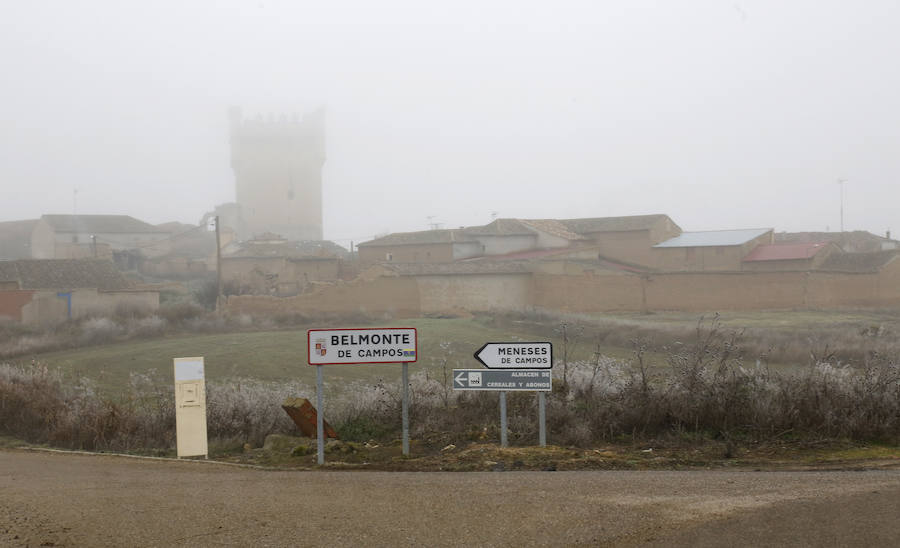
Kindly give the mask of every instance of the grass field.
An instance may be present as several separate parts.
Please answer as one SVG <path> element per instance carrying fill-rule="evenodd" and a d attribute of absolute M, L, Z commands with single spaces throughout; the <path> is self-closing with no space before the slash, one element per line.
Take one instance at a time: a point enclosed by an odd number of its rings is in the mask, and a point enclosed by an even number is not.
<path fill-rule="evenodd" d="M 419 346 L 418 361 L 410 367 L 412 372 L 424 370 L 441 378 L 441 362 L 446 359 L 447 368 L 479 367 L 472 355 L 483 343 L 492 341 L 551 340 L 557 361 L 563 356 L 563 346 L 558 326 L 565 320 L 576 341 L 570 344 L 570 361 L 588 360 L 598 351 L 607 356 L 627 361 L 632 356 L 634 339 L 649 342 L 646 360 L 654 368 L 665 368 L 667 352 L 695 338 L 699 315 L 687 313 L 602 316 L 566 318 L 532 315 L 486 315 L 469 318 L 432 319 L 424 318 L 387 322 L 388 325 L 418 328 Z M 188 334 L 144 339 L 27 356 L 12 362 L 30 362 L 32 358 L 65 372 L 67 376 L 82 376 L 95 380 L 102 391 L 114 391 L 128 383 L 130 373 L 148 373 L 155 370 L 160 380 L 168 383 L 172 369 L 172 357 L 205 356 L 207 379 L 212 381 L 251 377 L 263 381 L 297 381 L 311 385 L 315 382 L 315 369 L 306 364 L 306 329 L 313 326 L 299 326 L 293 329 L 260 331 L 250 330 L 210 334 Z M 746 358 L 750 363 L 767 348 L 772 348 L 771 365 L 787 370 L 801 366 L 808 361 L 810 352 L 821 351 L 830 344 L 832 349 L 844 346 L 847 356 L 861 355 L 869 347 L 880 347 L 882 352 L 896 351 L 900 317 L 897 311 L 861 311 L 823 312 L 799 311 L 734 313 L 721 317 L 721 329 L 729 331 L 745 330 Z M 401 369 L 394 365 L 343 365 L 327 367 L 325 381 L 333 387 L 356 382 L 397 381 Z M 860 335 L 861 330 L 877 326 L 882 334 L 877 340 Z"/>
<path fill-rule="evenodd" d="M 41 354 L 34 357 L 52 368 L 59 368 L 69 375 L 86 377 L 96 381 L 102 391 L 114 390 L 126 384 L 131 373 L 148 373 L 154 370 L 165 380 L 171 376 L 172 359 L 176 357 L 201 356 L 205 358 L 207 381 L 237 378 L 252 378 L 265 381 L 298 381 L 311 385 L 315 384 L 315 369 L 307 364 L 307 337 L 305 328 L 293 330 L 256 331 L 178 336 L 140 340 Z M 393 323 L 394 326 L 417 327 L 419 343 L 418 361 L 411 365 L 411 373 L 422 369 L 440 374 L 440 358 L 448 357 L 447 368 L 480 367 L 472 355 L 484 342 L 526 340 L 534 339 L 534 329 L 513 330 L 490 326 L 476 319 L 413 319 Z M 400 366 L 386 365 L 348 365 L 328 366 L 325 374 L 327 383 L 375 382 L 380 379 L 392 381 L 399 379 Z M 587 358 L 589 353 L 583 344 L 576 351 L 576 358 Z M 440 345 L 450 342 L 449 353 Z M 558 349 L 559 338 L 550 336 Z M 553 335 L 552 326 L 544 331 Z M 548 340 L 546 335 L 538 340 Z"/>

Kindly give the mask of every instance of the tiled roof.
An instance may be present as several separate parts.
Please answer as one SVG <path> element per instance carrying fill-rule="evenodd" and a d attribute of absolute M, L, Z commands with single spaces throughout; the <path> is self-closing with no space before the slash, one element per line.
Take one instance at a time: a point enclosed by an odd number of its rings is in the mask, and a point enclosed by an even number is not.
<path fill-rule="evenodd" d="M 399 245 L 426 244 L 458 243 L 475 242 L 463 229 L 440 229 L 438 230 L 432 230 L 401 233 L 394 233 L 359 244 L 357 247 Z"/>
<path fill-rule="evenodd" d="M 505 261 L 498 262 L 465 262 L 443 263 L 383 263 L 379 265 L 396 274 L 409 276 L 422 275 L 499 274 L 514 274 L 530 272 L 529 268 L 521 262 Z"/>
<path fill-rule="evenodd" d="M 167 229 L 154 226 L 127 215 L 43 215 L 41 219 L 48 223 L 56 232 L 69 233 L 168 233 Z"/>
<path fill-rule="evenodd" d="M 275 257 L 298 258 L 349 258 L 349 252 L 344 248 L 330 241 L 325 240 L 283 241 L 255 241 L 251 240 L 229 245 L 223 258 L 244 258 L 249 257 L 258 258 Z"/>
<path fill-rule="evenodd" d="M 565 219 L 560 221 L 563 224 L 570 230 L 579 234 L 585 234 L 599 232 L 609 232 L 639 230 L 643 230 L 651 228 L 657 223 L 664 220 L 668 220 L 673 225 L 678 228 L 666 214 L 652 214 L 650 215 L 643 215 L 595 218 Z"/>
<path fill-rule="evenodd" d="M 900 257 L 900 251 L 896 250 L 890 250 L 886 251 L 861 253 L 833 253 L 820 265 L 819 270 L 842 272 L 876 272 L 891 262 Z"/>
<path fill-rule="evenodd" d="M 486 225 L 471 227 L 465 229 L 466 233 L 475 236 L 513 236 L 517 235 L 526 236 L 534 236 L 534 231 L 530 229 L 519 219 L 497 219 Z"/>
<path fill-rule="evenodd" d="M 542 259 L 559 255 L 567 255 L 580 250 L 583 248 L 552 248 L 550 249 L 533 249 L 496 255 L 484 255 L 460 260 L 459 262 L 476 262 L 529 260 Z"/>
<path fill-rule="evenodd" d="M 747 229 L 712 231 L 685 232 L 678 236 L 653 246 L 655 248 L 694 247 L 733 246 L 741 245 L 773 230 L 765 227 L 760 229 Z"/>
<path fill-rule="evenodd" d="M 465 228 L 465 232 L 472 236 L 533 236 L 538 231 L 568 240 L 586 240 L 587 238 L 568 229 L 562 222 L 552 219 L 497 219 L 487 225 Z"/>
<path fill-rule="evenodd" d="M 553 236 L 572 241 L 585 240 L 589 239 L 570 230 L 560 221 L 551 219 L 540 219 L 538 220 L 521 220 L 525 225 Z"/>
<path fill-rule="evenodd" d="M 21 289 L 51 289 L 55 290 L 84 289 L 117 290 L 130 288 L 132 284 L 115 267 L 111 261 L 93 259 L 27 259 L 29 260 L 0 261 L 0 281 L 17 281 Z"/>
<path fill-rule="evenodd" d="M 782 260 L 787 260 L 810 259 L 831 244 L 827 242 L 819 242 L 815 243 L 785 244 L 769 244 L 757 246 L 753 251 L 742 259 L 746 262 Z"/>
<path fill-rule="evenodd" d="M 870 252 L 881 251 L 885 245 L 900 249 L 900 241 L 890 239 L 865 231 L 846 231 L 844 232 L 787 232 L 775 233 L 775 241 L 789 243 L 826 242 L 833 242 L 848 252 Z"/>

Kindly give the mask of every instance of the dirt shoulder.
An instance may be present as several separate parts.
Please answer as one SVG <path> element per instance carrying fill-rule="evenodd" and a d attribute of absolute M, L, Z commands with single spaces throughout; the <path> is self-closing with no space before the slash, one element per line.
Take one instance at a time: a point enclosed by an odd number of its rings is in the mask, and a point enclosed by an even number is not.
<path fill-rule="evenodd" d="M 76 546 L 367 545 L 633 545 L 682 539 L 674 545 L 690 545 L 691 531 L 722 527 L 727 539 L 744 544 L 730 534 L 727 524 L 761 511 L 760 520 L 804 518 L 796 526 L 809 529 L 809 536 L 774 537 L 759 533 L 766 542 L 804 545 L 805 539 L 816 539 L 814 528 L 831 528 L 836 535 L 845 527 L 840 509 L 852 502 L 858 512 L 871 512 L 874 517 L 897 506 L 882 507 L 889 498 L 900 501 L 900 471 L 836 472 L 663 471 L 614 471 L 455 473 L 296 471 L 266 471 L 208 463 L 0 450 L 0 544 L 15 546 Z M 897 528 L 890 519 L 872 526 L 871 538 L 896 538 Z M 828 511 L 835 519 L 825 525 L 809 521 L 816 511 Z M 785 524 L 782 533 L 796 530 Z"/>

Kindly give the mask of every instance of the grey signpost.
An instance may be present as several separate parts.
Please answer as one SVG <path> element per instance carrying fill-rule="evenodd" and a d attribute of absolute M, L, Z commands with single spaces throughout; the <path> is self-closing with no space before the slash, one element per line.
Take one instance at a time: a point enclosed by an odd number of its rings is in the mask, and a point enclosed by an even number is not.
<path fill-rule="evenodd" d="M 409 456 L 409 427 L 408 404 L 408 388 L 409 384 L 408 375 L 408 364 L 405 362 L 402 363 L 402 416 L 402 455 Z"/>
<path fill-rule="evenodd" d="M 317 463 L 320 465 L 324 464 L 324 444 L 323 407 L 323 365 L 317 365 L 316 368 L 317 381 L 316 379 L 317 393 L 317 411 L 316 415 L 317 439 Z"/>
<path fill-rule="evenodd" d="M 552 374 L 550 369 L 453 369 L 453 390 L 488 391 L 499 391 L 501 422 L 501 447 L 507 447 L 507 416 L 506 391 L 537 391 L 539 396 L 539 440 L 542 447 L 546 445 L 546 421 L 544 393 L 552 390 Z"/>
<path fill-rule="evenodd" d="M 501 447 L 507 447 L 508 445 L 507 432 L 506 391 L 500 391 L 499 396 L 500 405 L 501 425 Z"/>
<path fill-rule="evenodd" d="M 417 361 L 417 330 L 413 328 L 364 328 L 360 329 L 313 329 L 308 331 L 308 363 L 317 367 L 317 464 L 324 464 L 323 394 L 324 390 L 322 365 L 352 364 L 402 363 L 402 451 L 404 456 L 409 456 L 408 377 L 408 363 Z"/>
<path fill-rule="evenodd" d="M 508 370 L 517 369 L 551 369 L 553 365 L 552 342 L 517 342 L 490 342 L 485 344 L 475 352 L 474 357 L 487 368 Z M 539 422 L 539 442 L 541 447 L 546 447 L 546 397 L 543 389 L 538 394 Z M 501 415 L 501 445 L 506 446 L 505 441 L 506 430 L 505 423 L 505 391 L 501 391 L 500 395 Z"/>

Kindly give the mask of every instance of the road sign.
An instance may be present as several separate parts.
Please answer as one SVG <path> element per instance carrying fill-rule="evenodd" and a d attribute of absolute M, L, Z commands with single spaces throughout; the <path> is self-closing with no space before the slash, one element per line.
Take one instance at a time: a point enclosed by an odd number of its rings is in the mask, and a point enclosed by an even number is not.
<path fill-rule="evenodd" d="M 313 365 L 384 363 L 416 362 L 417 357 L 417 333 L 415 328 L 368 328 L 364 329 L 314 329 L 308 331 L 308 364 Z"/>
<path fill-rule="evenodd" d="M 529 370 L 521 369 L 517 370 L 453 369 L 453 390 L 460 390 L 521 391 L 552 391 L 551 370 Z"/>
<path fill-rule="evenodd" d="M 551 342 L 496 342 L 484 344 L 473 356 L 487 367 L 495 369 L 549 369 L 553 367 L 552 346 Z"/>

